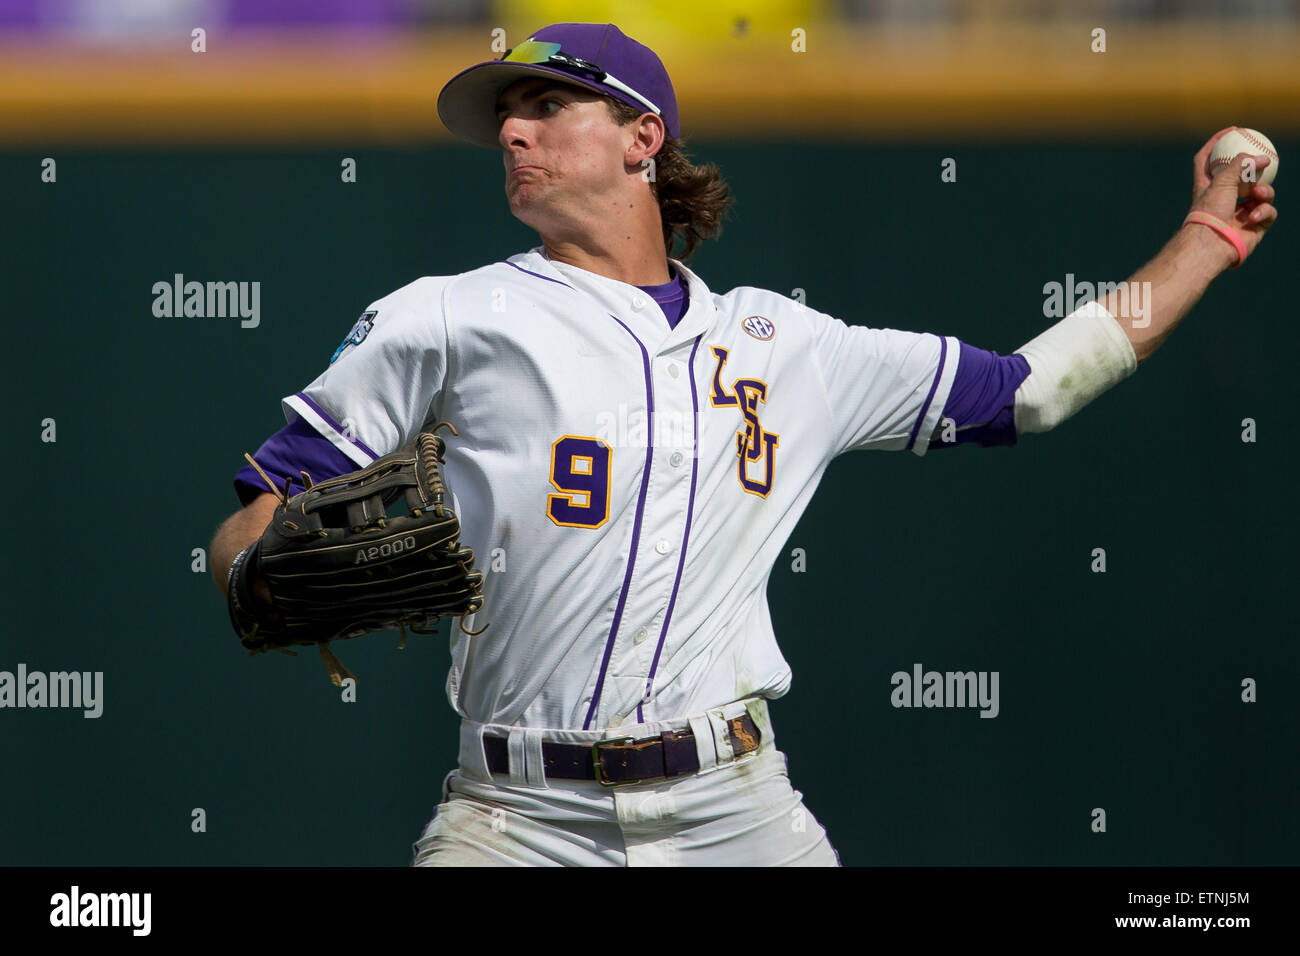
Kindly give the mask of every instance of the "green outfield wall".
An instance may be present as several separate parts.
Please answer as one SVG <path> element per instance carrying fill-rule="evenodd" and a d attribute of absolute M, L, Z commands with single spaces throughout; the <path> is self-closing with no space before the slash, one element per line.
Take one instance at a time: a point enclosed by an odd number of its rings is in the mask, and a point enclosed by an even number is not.
<path fill-rule="evenodd" d="M 208 572 L 194 569 L 217 524 L 239 505 L 230 482 L 244 455 L 284 423 L 278 400 L 314 379 L 367 303 L 420 276 L 462 272 L 535 246 L 536 236 L 508 215 L 499 155 L 450 145 L 388 151 L 344 146 L 297 151 L 11 151 L 0 155 L 6 331 L 2 670 L 102 673 L 98 718 L 74 708 L 0 708 L 0 865 L 404 865 L 455 761 L 457 720 L 445 697 L 447 639 L 383 636 L 348 643 L 344 659 L 361 680 L 357 702 L 343 704 L 314 655 L 245 657 Z M 1294 283 L 1299 242 L 1285 212 L 1286 170 L 1281 171 L 1278 225 L 1249 264 L 1220 278 L 1163 348 L 1132 377 L 1051 433 L 1025 436 L 1017 447 L 849 455 L 836 460 L 773 570 L 768 588 L 773 620 L 795 678 L 771 714 L 794 783 L 848 865 L 1296 865 L 1298 702 L 1295 357 L 1300 350 Z M 1125 279 L 1173 234 L 1188 207 L 1191 143 L 1020 146 L 698 143 L 695 157 L 720 163 L 739 201 L 721 239 L 704 246 L 692 264 L 715 292 L 750 284 L 794 295 L 850 323 L 942 333 L 1005 355 L 1045 329 L 1044 284 Z M 259 319 L 155 317 L 154 283 L 186 279 L 260 283 Z M 998 673 L 999 709 L 893 707 L 891 674 L 924 670 Z M 943 159 L 956 159 L 957 182 L 941 182 Z M 343 159 L 356 160 L 356 183 L 341 181 Z M 54 159 L 55 182 L 41 181 L 44 158 Z"/>

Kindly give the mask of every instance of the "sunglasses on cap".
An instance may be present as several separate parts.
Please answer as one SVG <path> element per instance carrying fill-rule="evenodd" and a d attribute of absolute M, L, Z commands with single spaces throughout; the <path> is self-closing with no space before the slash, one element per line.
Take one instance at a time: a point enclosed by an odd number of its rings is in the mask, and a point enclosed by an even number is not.
<path fill-rule="evenodd" d="M 551 66 L 593 74 L 596 80 L 633 98 L 657 115 L 661 115 L 661 110 L 652 102 L 593 63 L 561 52 L 561 44 L 554 42 L 533 41 L 529 40 L 507 51 L 502 57 L 501 61 Z"/>

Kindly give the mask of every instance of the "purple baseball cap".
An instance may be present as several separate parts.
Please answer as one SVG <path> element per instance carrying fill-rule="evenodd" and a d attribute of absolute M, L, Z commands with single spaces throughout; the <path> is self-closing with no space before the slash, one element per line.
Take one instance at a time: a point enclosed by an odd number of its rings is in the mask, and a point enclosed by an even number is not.
<path fill-rule="evenodd" d="M 614 24 L 564 23 L 544 27 L 507 52 L 502 58 L 473 65 L 451 78 L 439 94 L 437 108 L 441 120 L 454 135 L 480 146 L 500 148 L 496 104 L 501 91 L 526 76 L 544 76 L 609 96 L 644 112 L 654 112 L 662 118 L 669 138 L 680 138 L 676 98 L 665 67 L 655 52 L 625 35 Z"/>

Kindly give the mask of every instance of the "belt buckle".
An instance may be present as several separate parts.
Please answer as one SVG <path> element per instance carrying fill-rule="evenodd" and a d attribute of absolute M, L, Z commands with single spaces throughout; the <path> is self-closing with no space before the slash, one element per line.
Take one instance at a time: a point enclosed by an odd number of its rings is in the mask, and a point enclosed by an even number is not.
<path fill-rule="evenodd" d="M 592 746 L 592 754 L 595 777 L 598 782 L 603 786 L 611 788 L 621 786 L 632 785 L 649 781 L 669 779 L 664 776 L 645 778 L 634 780 L 608 780 L 603 776 L 600 758 L 602 745 L 611 744 L 637 743 L 633 736 L 624 736 L 597 741 Z"/>

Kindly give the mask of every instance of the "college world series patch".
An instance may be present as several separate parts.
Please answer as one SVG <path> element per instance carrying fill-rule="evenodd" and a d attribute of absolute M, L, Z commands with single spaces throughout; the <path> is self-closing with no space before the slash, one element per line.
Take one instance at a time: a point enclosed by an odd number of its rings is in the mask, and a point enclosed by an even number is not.
<path fill-rule="evenodd" d="M 354 325 L 347 336 L 335 351 L 330 360 L 331 365 L 352 348 L 360 344 L 367 336 L 372 329 L 377 311 L 366 311 Z"/>

